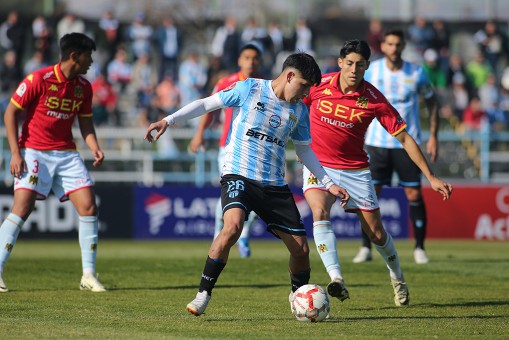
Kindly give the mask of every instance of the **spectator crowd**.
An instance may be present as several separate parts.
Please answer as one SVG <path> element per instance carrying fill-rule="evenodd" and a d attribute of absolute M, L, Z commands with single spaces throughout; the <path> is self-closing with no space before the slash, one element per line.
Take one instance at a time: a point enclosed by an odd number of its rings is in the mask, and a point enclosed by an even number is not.
<path fill-rule="evenodd" d="M 217 81 L 224 76 L 237 70 L 237 53 L 244 43 L 258 41 L 264 49 L 262 74 L 268 77 L 279 71 L 278 66 L 288 53 L 298 50 L 314 54 L 316 37 L 305 18 L 298 19 L 293 28 L 286 28 L 274 20 L 262 25 L 253 17 L 240 24 L 235 17 L 228 16 L 215 31 L 208 47 L 199 49 L 172 16 L 165 16 L 156 24 L 150 24 L 143 12 L 136 13 L 130 22 L 124 24 L 114 17 L 113 11 L 106 10 L 98 21 L 91 23 L 69 12 L 54 22 L 40 15 L 30 20 L 30 26 L 20 20 L 20 14 L 13 10 L 0 20 L 0 109 L 3 109 L 22 78 L 37 69 L 56 62 L 59 38 L 70 32 L 88 33 L 97 43 L 93 67 L 86 76 L 92 83 L 94 90 L 94 117 L 96 125 L 121 126 L 146 126 L 149 121 L 154 121 L 175 111 L 183 105 L 209 94 Z M 485 119 L 495 132 L 509 128 L 509 30 L 500 23 L 488 19 L 480 29 L 468 36 L 475 53 L 468 54 L 452 48 L 451 35 L 446 22 L 439 20 L 430 21 L 419 16 L 405 28 L 410 49 L 417 56 L 416 62 L 422 63 L 440 98 L 442 118 L 452 122 L 462 129 L 478 130 Z M 380 45 L 385 27 L 383 21 L 372 19 L 366 36 L 351 36 L 367 40 L 372 50 L 372 60 L 381 57 Z M 336 58 L 316 55 L 324 73 L 337 70 Z"/>

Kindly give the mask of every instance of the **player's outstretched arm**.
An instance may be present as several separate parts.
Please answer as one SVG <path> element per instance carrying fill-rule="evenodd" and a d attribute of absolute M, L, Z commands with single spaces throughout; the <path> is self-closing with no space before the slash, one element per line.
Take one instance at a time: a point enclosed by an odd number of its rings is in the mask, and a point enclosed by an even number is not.
<path fill-rule="evenodd" d="M 442 194 L 444 200 L 449 199 L 452 193 L 453 188 L 451 184 L 445 182 L 439 178 L 431 171 L 430 167 L 425 158 L 420 148 L 412 137 L 405 130 L 395 136 L 402 145 L 407 153 L 412 160 L 419 168 L 426 177 L 434 190 Z"/>
<path fill-rule="evenodd" d="M 91 151 L 94 158 L 93 166 L 97 167 L 102 165 L 104 158 L 104 154 L 100 148 L 98 143 L 92 118 L 91 116 L 89 117 L 78 116 L 79 125 L 82 136 L 85 142 Z"/>
<path fill-rule="evenodd" d="M 155 122 L 150 124 L 145 134 L 144 139 L 151 143 L 158 140 L 160 137 L 166 130 L 169 124 L 167 120 L 162 119 L 162 120 Z M 157 132 L 155 136 L 152 136 L 152 131 L 156 131 Z"/>
<path fill-rule="evenodd" d="M 208 112 L 217 110 L 225 107 L 221 99 L 218 94 L 213 94 L 215 95 L 194 101 L 186 105 L 174 113 L 164 118 L 160 121 L 150 124 L 145 134 L 144 139 L 150 142 L 157 141 L 166 130 L 168 126 L 172 126 L 177 123 L 186 121 L 200 116 Z M 157 133 L 154 137 L 150 134 L 156 129 Z"/>

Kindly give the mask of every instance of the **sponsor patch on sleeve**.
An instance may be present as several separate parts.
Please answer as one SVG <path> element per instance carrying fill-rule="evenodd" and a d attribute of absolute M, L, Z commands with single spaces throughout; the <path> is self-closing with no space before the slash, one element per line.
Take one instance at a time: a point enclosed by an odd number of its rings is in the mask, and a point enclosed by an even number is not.
<path fill-rule="evenodd" d="M 20 97 L 22 97 L 25 92 L 26 92 L 27 87 L 25 83 L 21 83 L 18 88 L 17 87 L 16 94 Z"/>
<path fill-rule="evenodd" d="M 236 82 L 232 84 L 227 87 L 222 91 L 225 92 L 226 92 L 233 89 L 236 85 Z"/>

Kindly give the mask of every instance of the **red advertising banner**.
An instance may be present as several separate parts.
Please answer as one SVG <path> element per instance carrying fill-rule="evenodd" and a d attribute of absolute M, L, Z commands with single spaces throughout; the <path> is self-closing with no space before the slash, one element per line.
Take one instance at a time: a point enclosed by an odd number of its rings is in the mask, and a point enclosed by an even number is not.
<path fill-rule="evenodd" d="M 509 186 L 455 186 L 451 200 L 443 201 L 441 195 L 435 192 L 429 187 L 423 189 L 423 193 L 426 204 L 428 220 L 427 227 L 427 238 L 459 238 L 480 240 L 509 241 Z"/>

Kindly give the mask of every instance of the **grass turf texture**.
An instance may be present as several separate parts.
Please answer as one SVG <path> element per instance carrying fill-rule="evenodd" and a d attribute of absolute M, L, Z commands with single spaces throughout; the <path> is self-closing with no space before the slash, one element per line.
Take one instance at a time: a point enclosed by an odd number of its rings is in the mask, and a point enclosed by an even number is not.
<path fill-rule="evenodd" d="M 388 272 L 380 256 L 376 253 L 372 262 L 361 264 L 350 263 L 359 246 L 359 241 L 338 241 L 338 248 L 342 262 L 342 271 L 352 298 L 342 303 L 332 298 L 331 319 L 315 324 L 297 322 L 291 313 L 288 301 L 289 283 L 287 251 L 280 241 L 252 241 L 252 258 L 240 259 L 237 250 L 233 249 L 227 266 L 221 276 L 205 315 L 196 318 L 185 310 L 185 305 L 195 297 L 210 242 L 158 242 L 100 241 L 98 260 L 100 279 L 109 291 L 103 294 L 79 291 L 81 265 L 78 241 L 30 241 L 21 239 L 16 246 L 3 275 L 10 292 L 0 294 L 0 338 L 153 338 L 280 339 L 310 338 L 314 339 L 363 338 L 463 338 L 473 336 L 492 339 L 509 337 L 509 252 L 507 242 L 428 241 L 427 249 L 431 262 L 425 266 L 413 263 L 412 241 L 396 241 L 411 296 L 411 307 L 399 308 L 394 306 Z M 312 282 L 325 287 L 329 281 L 314 247 L 311 243 Z"/>

